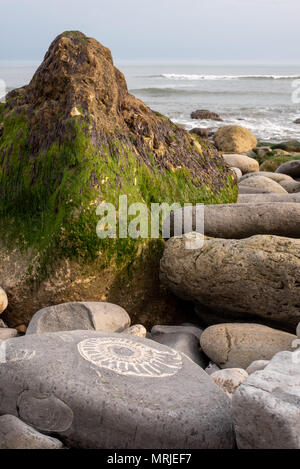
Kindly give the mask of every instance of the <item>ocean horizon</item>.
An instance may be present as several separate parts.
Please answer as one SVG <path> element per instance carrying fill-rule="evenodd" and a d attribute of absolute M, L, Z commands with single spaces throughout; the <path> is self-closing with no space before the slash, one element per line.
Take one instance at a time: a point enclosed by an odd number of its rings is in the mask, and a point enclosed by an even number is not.
<path fill-rule="evenodd" d="M 159 61 L 134 61 L 116 60 L 115 65 L 124 73 L 130 93 L 142 100 L 152 109 L 165 115 L 175 123 L 182 125 L 188 130 L 197 127 L 210 129 L 214 131 L 223 125 L 242 125 L 254 133 L 259 140 L 269 142 L 276 142 L 295 139 L 300 139 L 300 125 L 293 122 L 300 117 L 300 104 L 292 101 L 296 83 L 299 79 L 298 88 L 300 84 L 300 65 L 276 64 L 231 63 L 207 63 L 179 61 L 167 62 Z M 37 61 L 0 62 L 0 79 L 5 81 L 6 92 L 28 84 L 39 64 Z M 191 119 L 190 113 L 198 109 L 207 109 L 219 114 L 223 122 Z"/>

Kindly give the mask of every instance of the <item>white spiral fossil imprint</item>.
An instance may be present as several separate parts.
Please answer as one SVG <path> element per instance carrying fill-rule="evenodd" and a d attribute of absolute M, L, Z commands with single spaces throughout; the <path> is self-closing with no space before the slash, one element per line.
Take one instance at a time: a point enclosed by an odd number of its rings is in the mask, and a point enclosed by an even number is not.
<path fill-rule="evenodd" d="M 122 375 L 140 376 L 142 377 L 161 378 L 174 375 L 182 368 L 182 358 L 179 353 L 174 350 L 161 351 L 139 342 L 134 342 L 128 338 L 92 338 L 81 341 L 78 345 L 78 351 L 83 358 L 100 368 L 105 368 Z"/>

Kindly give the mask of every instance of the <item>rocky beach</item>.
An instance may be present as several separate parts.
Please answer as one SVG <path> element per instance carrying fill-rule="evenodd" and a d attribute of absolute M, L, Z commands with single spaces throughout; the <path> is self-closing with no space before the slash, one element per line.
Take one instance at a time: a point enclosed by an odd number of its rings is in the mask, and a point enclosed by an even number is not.
<path fill-rule="evenodd" d="M 0 109 L 0 449 L 300 449 L 300 140 L 263 140 L 241 122 L 228 124 L 217 109 L 195 108 L 189 116 L 194 125 L 185 126 L 153 109 L 132 94 L 121 71 L 115 67 L 110 49 L 79 31 L 66 31 L 55 38 L 28 85 L 9 91 Z M 152 214 L 152 204 L 180 204 L 161 220 L 163 226 L 171 227 L 166 240 L 160 232 L 156 237 L 100 236 L 97 230 L 101 204 L 117 207 L 121 196 L 126 194 L 128 205 L 141 204 Z M 203 226 L 197 223 L 197 203 L 203 207 Z M 114 213 L 119 235 L 121 233 L 121 208 Z M 201 236 L 202 245 L 191 249 L 188 244 Z M 138 232 L 144 222 L 141 217 L 136 224 Z M 182 236 L 177 235 L 179 218 Z M 111 229 L 109 221 L 103 228 Z"/>

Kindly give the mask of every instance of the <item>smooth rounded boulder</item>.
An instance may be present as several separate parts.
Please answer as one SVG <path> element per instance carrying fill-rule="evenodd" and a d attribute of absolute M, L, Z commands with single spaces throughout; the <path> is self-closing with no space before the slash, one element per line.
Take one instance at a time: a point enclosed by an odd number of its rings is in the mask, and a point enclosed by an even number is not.
<path fill-rule="evenodd" d="M 256 171 L 259 171 L 259 163 L 253 158 L 249 157 L 245 155 L 235 154 L 222 154 L 223 158 L 227 164 L 231 167 L 235 167 L 239 169 L 244 174 Z"/>
<path fill-rule="evenodd" d="M 286 350 L 292 350 L 293 342 L 296 338 L 295 335 L 262 325 L 250 323 L 225 323 L 211 326 L 206 329 L 201 336 L 200 341 L 201 346 L 205 354 L 214 362 L 222 368 L 241 368 L 246 370 L 249 365 L 257 360 L 269 360 L 278 352 Z"/>
<path fill-rule="evenodd" d="M 238 186 L 238 193 L 241 194 L 262 194 L 267 193 L 269 192 L 265 190 L 260 188 L 256 188 L 248 186 Z"/>
<path fill-rule="evenodd" d="M 3 288 L 0 287 L 0 314 L 7 308 L 8 304 L 8 300 L 7 295 Z"/>
<path fill-rule="evenodd" d="M 300 271 L 300 240 L 274 236 L 254 236 L 243 240 L 206 238 L 202 248 L 192 249 L 187 248 L 190 236 L 185 235 L 180 238 L 173 238 L 167 241 L 160 265 L 160 278 L 163 284 L 176 295 L 185 300 L 192 301 L 197 305 L 203 305 L 209 309 L 207 315 L 218 313 L 224 319 L 236 320 L 240 319 L 244 320 L 258 318 L 266 323 L 278 324 L 286 330 L 295 331 L 296 326 L 300 320 L 299 297 Z"/>
<path fill-rule="evenodd" d="M 131 322 L 128 313 L 121 307 L 112 303 L 102 302 L 70 302 L 51 306 L 42 309 L 35 314 L 29 323 L 26 334 L 39 334 L 47 332 L 52 332 L 74 330 L 92 330 L 120 332 L 129 327 Z"/>
<path fill-rule="evenodd" d="M 288 175 L 271 172 L 265 171 L 261 171 L 257 172 L 253 172 L 243 175 L 241 179 L 240 178 L 240 182 L 244 180 L 248 179 L 251 177 L 259 177 L 261 176 L 269 178 L 278 183 L 280 183 L 283 181 L 289 181 L 293 182 L 295 180 L 289 176 Z"/>
<path fill-rule="evenodd" d="M 63 332 L 27 335 L 6 342 L 6 361 L 0 365 L 0 414 L 9 414 L 17 416 L 24 422 L 41 432 L 56 435 L 66 446 L 74 448 L 113 449 L 183 448 L 187 449 L 216 448 L 233 448 L 234 440 L 231 416 L 230 401 L 201 368 L 179 352 L 150 340 L 123 334 L 88 331 L 69 331 Z"/>
<path fill-rule="evenodd" d="M 280 202 L 283 203 L 300 203 L 300 194 L 281 194 L 270 193 L 266 194 L 239 194 L 237 203 L 249 203 L 254 204 L 265 203 L 269 202 L 276 203 Z"/>
<path fill-rule="evenodd" d="M 204 207 L 204 234 L 210 237 L 232 239 L 238 239 L 245 238 L 255 235 L 274 235 L 295 238 L 300 238 L 300 205 L 297 203 L 276 203 L 269 202 L 265 203 L 231 204 L 208 205 Z M 174 226 L 181 225 L 181 232 L 185 233 L 198 230 L 202 232 L 203 228 L 202 224 L 196 222 L 202 219 L 202 211 L 194 207 L 187 207 L 173 212 L 164 220 L 163 229 L 166 238 L 168 233 L 172 236 L 174 235 Z"/>
<path fill-rule="evenodd" d="M 265 190 L 266 191 L 272 193 L 287 193 L 287 192 L 280 184 L 269 178 L 264 176 L 258 176 L 256 177 L 250 177 L 239 182 L 239 187 L 245 186 L 250 187 L 252 187 Z"/>
<path fill-rule="evenodd" d="M 293 160 L 284 163 L 277 168 L 275 172 L 278 173 L 286 174 L 290 176 L 295 179 L 296 178 L 300 178 L 300 160 Z"/>
<path fill-rule="evenodd" d="M 280 183 L 281 186 L 289 193 L 300 193 L 300 182 L 292 179 L 291 177 L 291 180 L 282 180 Z"/>
<path fill-rule="evenodd" d="M 257 147 L 257 140 L 255 136 L 247 129 L 241 126 L 231 125 L 220 127 L 214 135 L 214 141 L 219 151 L 223 151 L 229 153 L 241 153 L 249 151 Z"/>

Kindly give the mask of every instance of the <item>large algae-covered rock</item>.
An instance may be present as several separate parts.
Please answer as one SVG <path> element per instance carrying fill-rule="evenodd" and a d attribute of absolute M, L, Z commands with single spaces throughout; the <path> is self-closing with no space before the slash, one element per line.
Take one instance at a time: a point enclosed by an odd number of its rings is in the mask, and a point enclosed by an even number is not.
<path fill-rule="evenodd" d="M 35 311 L 58 302 L 93 300 L 108 300 L 122 305 L 132 314 L 147 313 L 147 307 L 154 317 L 153 302 L 158 310 L 158 321 L 166 309 L 156 272 L 162 243 L 153 243 L 148 251 L 149 243 L 131 239 L 99 239 L 96 234 L 96 225 L 100 218 L 96 214 L 96 208 L 101 201 L 113 203 L 118 214 L 119 195 L 127 194 L 129 206 L 132 202 L 141 202 L 149 206 L 151 202 L 190 202 L 232 202 L 237 198 L 234 178 L 213 145 L 187 132 L 152 110 L 129 93 L 123 74 L 114 67 L 111 52 L 94 39 L 75 31 L 63 33 L 55 39 L 29 85 L 9 93 L 0 108 L 0 264 L 0 283 L 7 291 L 10 301 L 9 315 L 12 321 L 26 322 Z M 139 281 L 132 285 L 128 279 L 128 266 L 139 271 L 130 277 L 139 276 Z M 137 322 L 145 322 L 144 318 L 136 317 Z"/>
<path fill-rule="evenodd" d="M 153 341 L 123 334 L 86 331 L 71 331 L 58 333 L 34 334 L 6 342 L 6 361 L 0 367 L 0 414 L 8 413 L 19 417 L 23 422 L 44 433 L 55 435 L 69 446 L 83 448 L 118 449 L 165 448 L 171 449 L 182 448 L 213 449 L 232 448 L 234 440 L 229 399 L 199 366 L 177 351 Z"/>
<path fill-rule="evenodd" d="M 166 244 L 164 255 L 161 261 L 161 280 L 166 285 L 177 295 L 183 299 L 193 301 L 197 304 L 203 305 L 218 313 L 220 317 L 238 320 L 259 319 L 265 323 L 279 324 L 285 329 L 294 331 L 300 318 L 299 299 L 300 267 L 300 240 L 274 236 L 262 236 L 258 235 L 243 240 L 223 239 L 206 239 L 201 249 L 186 249 L 187 237 L 177 238 L 171 238 Z"/>

